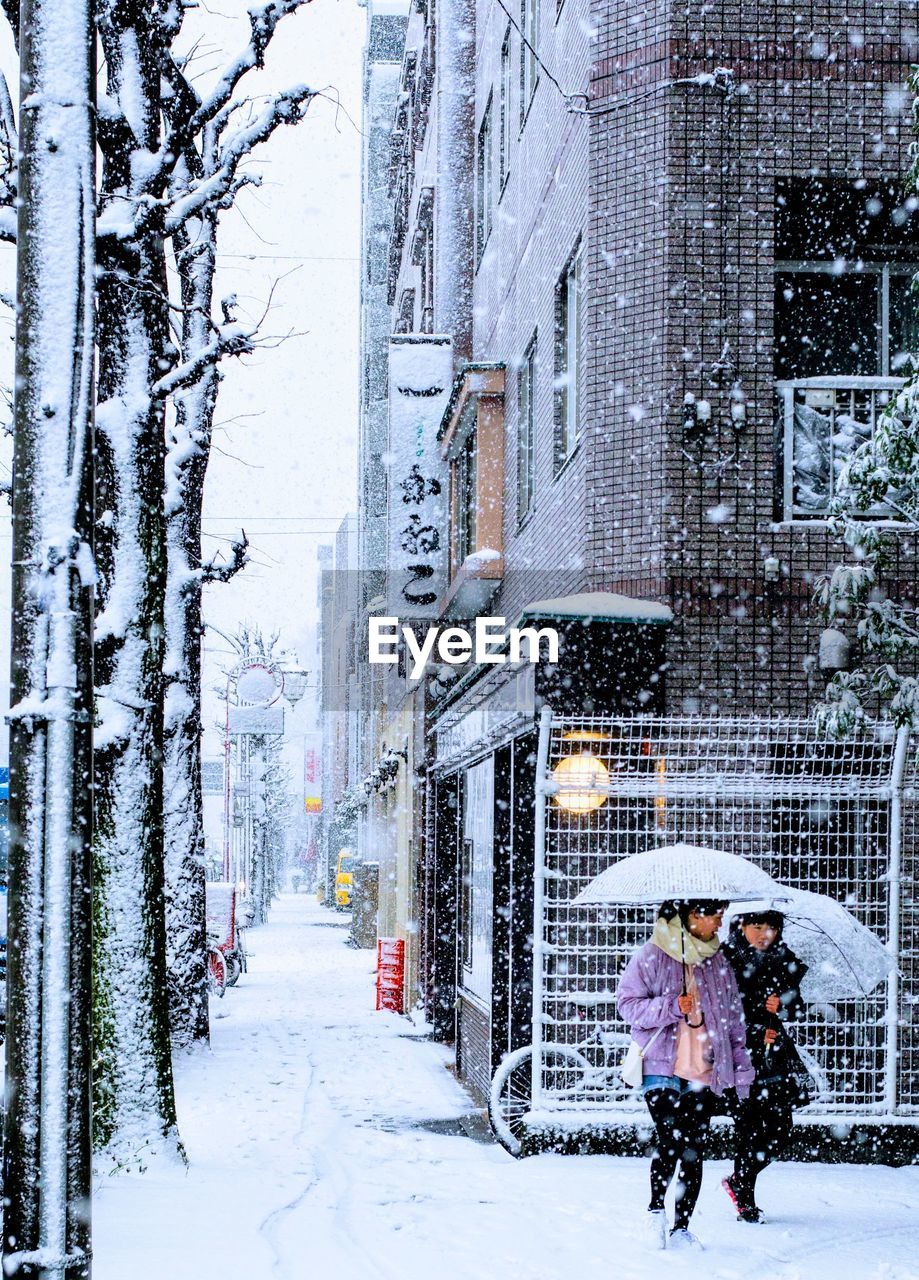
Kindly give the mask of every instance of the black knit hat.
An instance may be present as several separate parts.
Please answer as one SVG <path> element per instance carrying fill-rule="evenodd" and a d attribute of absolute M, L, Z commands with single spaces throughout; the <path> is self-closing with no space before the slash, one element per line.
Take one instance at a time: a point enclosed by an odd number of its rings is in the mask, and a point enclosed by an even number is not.
<path fill-rule="evenodd" d="M 781 940 L 785 921 L 783 914 L 775 910 L 761 910 L 746 912 L 734 918 L 733 929 L 739 931 L 748 925 L 761 924 L 768 925 L 776 930 L 776 941 Z"/>
<path fill-rule="evenodd" d="M 663 902 L 659 910 L 658 916 L 670 921 L 678 915 L 685 926 L 690 914 L 705 915 L 714 915 L 726 908 L 728 904 L 726 901 L 706 899 L 694 899 L 690 900 L 670 900 Z"/>

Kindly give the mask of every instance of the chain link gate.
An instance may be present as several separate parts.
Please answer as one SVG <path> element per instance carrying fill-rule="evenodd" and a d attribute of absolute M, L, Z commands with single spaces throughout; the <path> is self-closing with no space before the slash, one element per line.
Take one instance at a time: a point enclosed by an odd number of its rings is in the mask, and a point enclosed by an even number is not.
<path fill-rule="evenodd" d="M 633 1121 L 644 1109 L 639 1093 L 622 1086 L 617 1070 L 630 1037 L 614 1006 L 619 976 L 633 950 L 651 935 L 656 907 L 573 905 L 574 897 L 613 861 L 651 847 L 681 842 L 718 848 L 747 857 L 785 884 L 835 897 L 899 955 L 900 968 L 871 997 L 809 1005 L 794 1030 L 799 1049 L 817 1084 L 817 1098 L 803 1114 L 855 1118 L 903 1116 L 919 1112 L 919 1017 L 919 908 L 912 893 L 916 828 L 917 754 L 906 733 L 883 726 L 856 739 L 832 740 L 821 734 L 812 720 L 683 716 L 555 717 L 547 707 L 541 717 L 538 747 L 533 970 L 533 1044 L 506 1057 L 494 1078 L 491 1103 L 492 1121 L 504 1145 L 516 1151 L 527 1128 L 575 1129 Z"/>

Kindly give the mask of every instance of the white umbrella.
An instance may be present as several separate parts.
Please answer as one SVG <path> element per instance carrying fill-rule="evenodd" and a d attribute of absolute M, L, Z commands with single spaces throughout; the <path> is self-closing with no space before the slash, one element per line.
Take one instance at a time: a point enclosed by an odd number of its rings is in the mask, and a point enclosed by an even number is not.
<path fill-rule="evenodd" d="M 763 870 L 743 857 L 723 851 L 681 843 L 649 849 L 616 862 L 595 878 L 574 899 L 575 903 L 584 905 L 619 904 L 641 905 L 658 903 L 668 900 L 716 900 L 728 902 L 746 902 L 765 898 L 782 899 L 784 888 Z"/>
<path fill-rule="evenodd" d="M 761 909 L 781 912 L 785 919 L 783 938 L 790 948 L 809 968 L 801 987 L 803 999 L 812 1004 L 870 995 L 886 978 L 895 965 L 895 960 L 880 939 L 835 899 L 809 891 L 783 886 L 780 891 L 785 901 L 765 896 L 761 901 L 739 905 L 728 912 L 726 923 L 734 916 Z"/>

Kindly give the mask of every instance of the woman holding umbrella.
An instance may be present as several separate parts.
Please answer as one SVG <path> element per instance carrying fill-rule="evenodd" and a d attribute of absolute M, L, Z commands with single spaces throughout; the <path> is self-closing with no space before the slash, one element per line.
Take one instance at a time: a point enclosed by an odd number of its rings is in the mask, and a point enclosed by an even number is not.
<path fill-rule="evenodd" d="M 747 1096 L 755 1074 L 746 1048 L 743 1014 L 733 970 L 719 948 L 718 934 L 726 902 L 696 899 L 662 904 L 651 939 L 632 957 L 623 974 L 618 991 L 618 1008 L 643 1052 L 643 1094 L 656 1130 L 656 1151 L 651 1164 L 651 1198 L 649 1206 L 654 1237 L 659 1247 L 700 1248 L 699 1242 L 688 1227 L 701 1188 L 704 1153 L 710 1119 L 716 1108 L 716 1098 L 733 1089 L 741 1099 Z M 666 1191 L 678 1170 L 674 1221 L 668 1237 L 664 1202 Z"/>
<path fill-rule="evenodd" d="M 735 1121 L 736 1151 L 734 1173 L 722 1182 L 742 1221 L 757 1223 L 766 1221 L 754 1198 L 757 1176 L 782 1152 L 791 1137 L 793 1108 L 809 1103 L 809 1078 L 786 1026 L 803 1010 L 800 986 L 808 968 L 783 941 L 784 916 L 777 910 L 757 910 L 739 914 L 732 922 L 729 939 L 723 950 L 735 973 L 747 1024 L 747 1043 L 757 1076 L 748 1098 L 731 1106 Z"/>

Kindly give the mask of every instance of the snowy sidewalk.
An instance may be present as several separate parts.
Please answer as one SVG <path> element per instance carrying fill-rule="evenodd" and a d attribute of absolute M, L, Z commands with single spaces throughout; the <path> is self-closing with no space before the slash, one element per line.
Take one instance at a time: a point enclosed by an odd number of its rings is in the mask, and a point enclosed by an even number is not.
<path fill-rule="evenodd" d="M 516 1163 L 499 1147 L 462 1136 L 455 1121 L 473 1109 L 468 1097 L 446 1070 L 447 1051 L 413 1037 L 405 1019 L 373 1011 L 373 953 L 347 948 L 344 918 L 317 906 L 312 897 L 288 895 L 275 904 L 269 925 L 250 932 L 251 971 L 213 1007 L 212 1049 L 178 1064 L 179 1126 L 190 1158 L 190 1170 L 154 1168 L 145 1175 L 101 1178 L 95 1201 L 95 1280 L 200 1280 L 225 1275 L 257 1280 L 419 1280 L 436 1272 L 437 1280 L 570 1280 L 575 1277 L 657 1280 L 662 1272 L 732 1280 L 758 1275 L 795 1280 L 915 1280 L 919 1275 L 919 1170 L 784 1164 L 763 1175 L 761 1200 L 771 1221 L 762 1227 L 736 1223 L 719 1184 L 727 1166 L 711 1164 L 693 1225 L 708 1247 L 702 1256 L 648 1253 L 641 1238 L 648 1187 L 645 1160 L 543 1155 Z"/>

